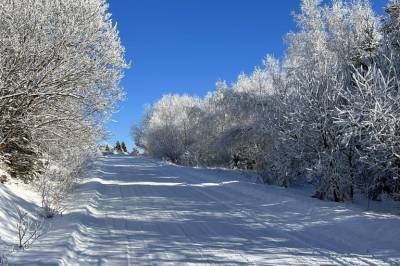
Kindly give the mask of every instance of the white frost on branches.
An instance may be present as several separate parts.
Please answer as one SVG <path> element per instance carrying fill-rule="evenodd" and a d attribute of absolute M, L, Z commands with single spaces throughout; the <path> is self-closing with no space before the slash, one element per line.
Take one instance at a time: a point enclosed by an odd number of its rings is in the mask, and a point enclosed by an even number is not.
<path fill-rule="evenodd" d="M 61 163 L 71 172 L 77 167 L 76 160 L 84 161 L 87 154 L 94 151 L 96 142 L 103 136 L 103 125 L 113 111 L 116 102 L 124 97 L 119 86 L 119 82 L 127 65 L 124 60 L 124 50 L 119 39 L 118 32 L 111 20 L 111 15 L 107 12 L 108 4 L 103 0 L 56 0 L 34 1 L 8 0 L 0 3 L 0 125 L 0 156 L 9 166 L 12 175 L 28 181 L 42 174 L 48 163 L 47 159 Z"/>
<path fill-rule="evenodd" d="M 352 1 L 336 0 L 330 5 L 322 5 L 321 0 L 302 0 L 300 13 L 295 15 L 298 31 L 287 34 L 288 49 L 282 64 L 270 57 L 250 75 L 241 74 L 233 85 L 229 85 L 225 82 L 219 82 L 215 91 L 210 93 L 201 101 L 192 99 L 196 104 L 189 104 L 185 101 L 166 101 L 168 95 L 147 109 L 141 125 L 134 128 L 137 145 L 143 148 L 150 155 L 192 165 L 220 165 L 259 170 L 265 181 L 286 186 L 298 182 L 312 182 L 316 187 L 315 197 L 340 201 L 351 199 L 357 191 L 365 193 L 371 198 L 378 199 L 382 191 L 394 196 L 399 193 L 400 158 L 399 141 L 400 134 L 399 85 L 399 55 L 400 3 L 394 0 L 388 5 L 387 15 L 383 21 L 374 13 L 368 1 L 360 0 Z M 190 141 L 185 141 L 182 133 L 188 129 Z M 164 122 L 163 130 L 154 131 Z M 182 96 L 172 96 L 177 100 Z"/>

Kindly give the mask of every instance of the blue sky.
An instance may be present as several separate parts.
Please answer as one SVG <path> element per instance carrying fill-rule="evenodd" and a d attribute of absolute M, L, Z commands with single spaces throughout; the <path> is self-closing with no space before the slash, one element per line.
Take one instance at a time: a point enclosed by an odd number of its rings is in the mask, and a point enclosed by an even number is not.
<path fill-rule="evenodd" d="M 127 100 L 119 104 L 119 112 L 114 115 L 107 127 L 113 134 L 108 141 L 113 144 L 117 140 L 124 140 L 130 150 L 134 146 L 129 133 L 132 123 L 140 121 L 144 104 L 156 102 L 165 93 L 187 93 L 192 95 L 203 96 L 214 89 L 215 81 L 224 80 L 232 83 L 240 72 L 250 73 L 268 53 L 281 59 L 285 49 L 284 37 L 287 32 L 296 30 L 291 13 L 299 10 L 300 0 L 112 0 L 108 0 L 113 21 L 117 23 L 122 42 L 125 47 L 127 60 L 132 63 L 132 67 L 126 71 L 122 84 L 127 94 Z M 372 0 L 374 7 L 380 14 L 387 0 Z"/>

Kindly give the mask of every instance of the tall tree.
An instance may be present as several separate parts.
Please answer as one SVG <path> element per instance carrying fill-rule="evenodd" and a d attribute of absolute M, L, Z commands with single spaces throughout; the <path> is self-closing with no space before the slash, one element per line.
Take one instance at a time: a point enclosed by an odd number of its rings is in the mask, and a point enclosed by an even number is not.
<path fill-rule="evenodd" d="M 115 147 L 114 146 L 115 151 L 120 153 L 123 152 L 122 147 L 120 141 L 117 141 Z"/>
<path fill-rule="evenodd" d="M 126 153 L 127 151 L 128 153 L 126 145 L 123 140 L 121 143 L 121 148 L 122 152 Z"/>

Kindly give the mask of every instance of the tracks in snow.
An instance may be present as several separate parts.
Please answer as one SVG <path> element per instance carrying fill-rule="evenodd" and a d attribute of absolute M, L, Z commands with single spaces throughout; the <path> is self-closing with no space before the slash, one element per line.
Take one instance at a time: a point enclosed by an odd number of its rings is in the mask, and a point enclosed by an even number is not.
<path fill-rule="evenodd" d="M 319 201 L 279 188 L 253 184 L 236 171 L 197 169 L 168 165 L 144 157 L 116 156 L 100 157 L 92 177 L 83 181 L 76 193 L 76 198 L 70 202 L 65 216 L 59 218 L 59 226 L 54 229 L 51 237 L 42 240 L 38 247 L 19 257 L 19 262 L 28 261 L 38 264 L 85 265 L 286 265 L 388 265 L 400 263 L 400 240 L 382 236 L 382 232 L 400 233 L 398 217 L 390 216 L 375 218 L 368 217 L 363 212 L 334 203 Z M 46 254 L 51 254 L 52 260 L 45 260 Z"/>

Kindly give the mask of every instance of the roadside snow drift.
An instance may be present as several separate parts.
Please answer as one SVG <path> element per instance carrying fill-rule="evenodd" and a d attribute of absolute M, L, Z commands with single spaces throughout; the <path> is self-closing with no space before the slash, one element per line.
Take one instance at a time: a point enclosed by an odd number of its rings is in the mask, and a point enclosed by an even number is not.
<path fill-rule="evenodd" d="M 64 214 L 52 220 L 52 229 L 29 250 L 14 254 L 10 261 L 12 265 L 183 265 L 191 264 L 222 265 L 318 265 L 322 264 L 337 265 L 392 265 L 400 263 L 400 216 L 367 212 L 353 205 L 319 201 L 300 191 L 256 184 L 236 171 L 197 169 L 168 165 L 147 158 L 118 155 L 100 157 L 90 178 L 83 180 L 69 200 Z M 6 215 L 2 209 L 2 233 Z"/>

